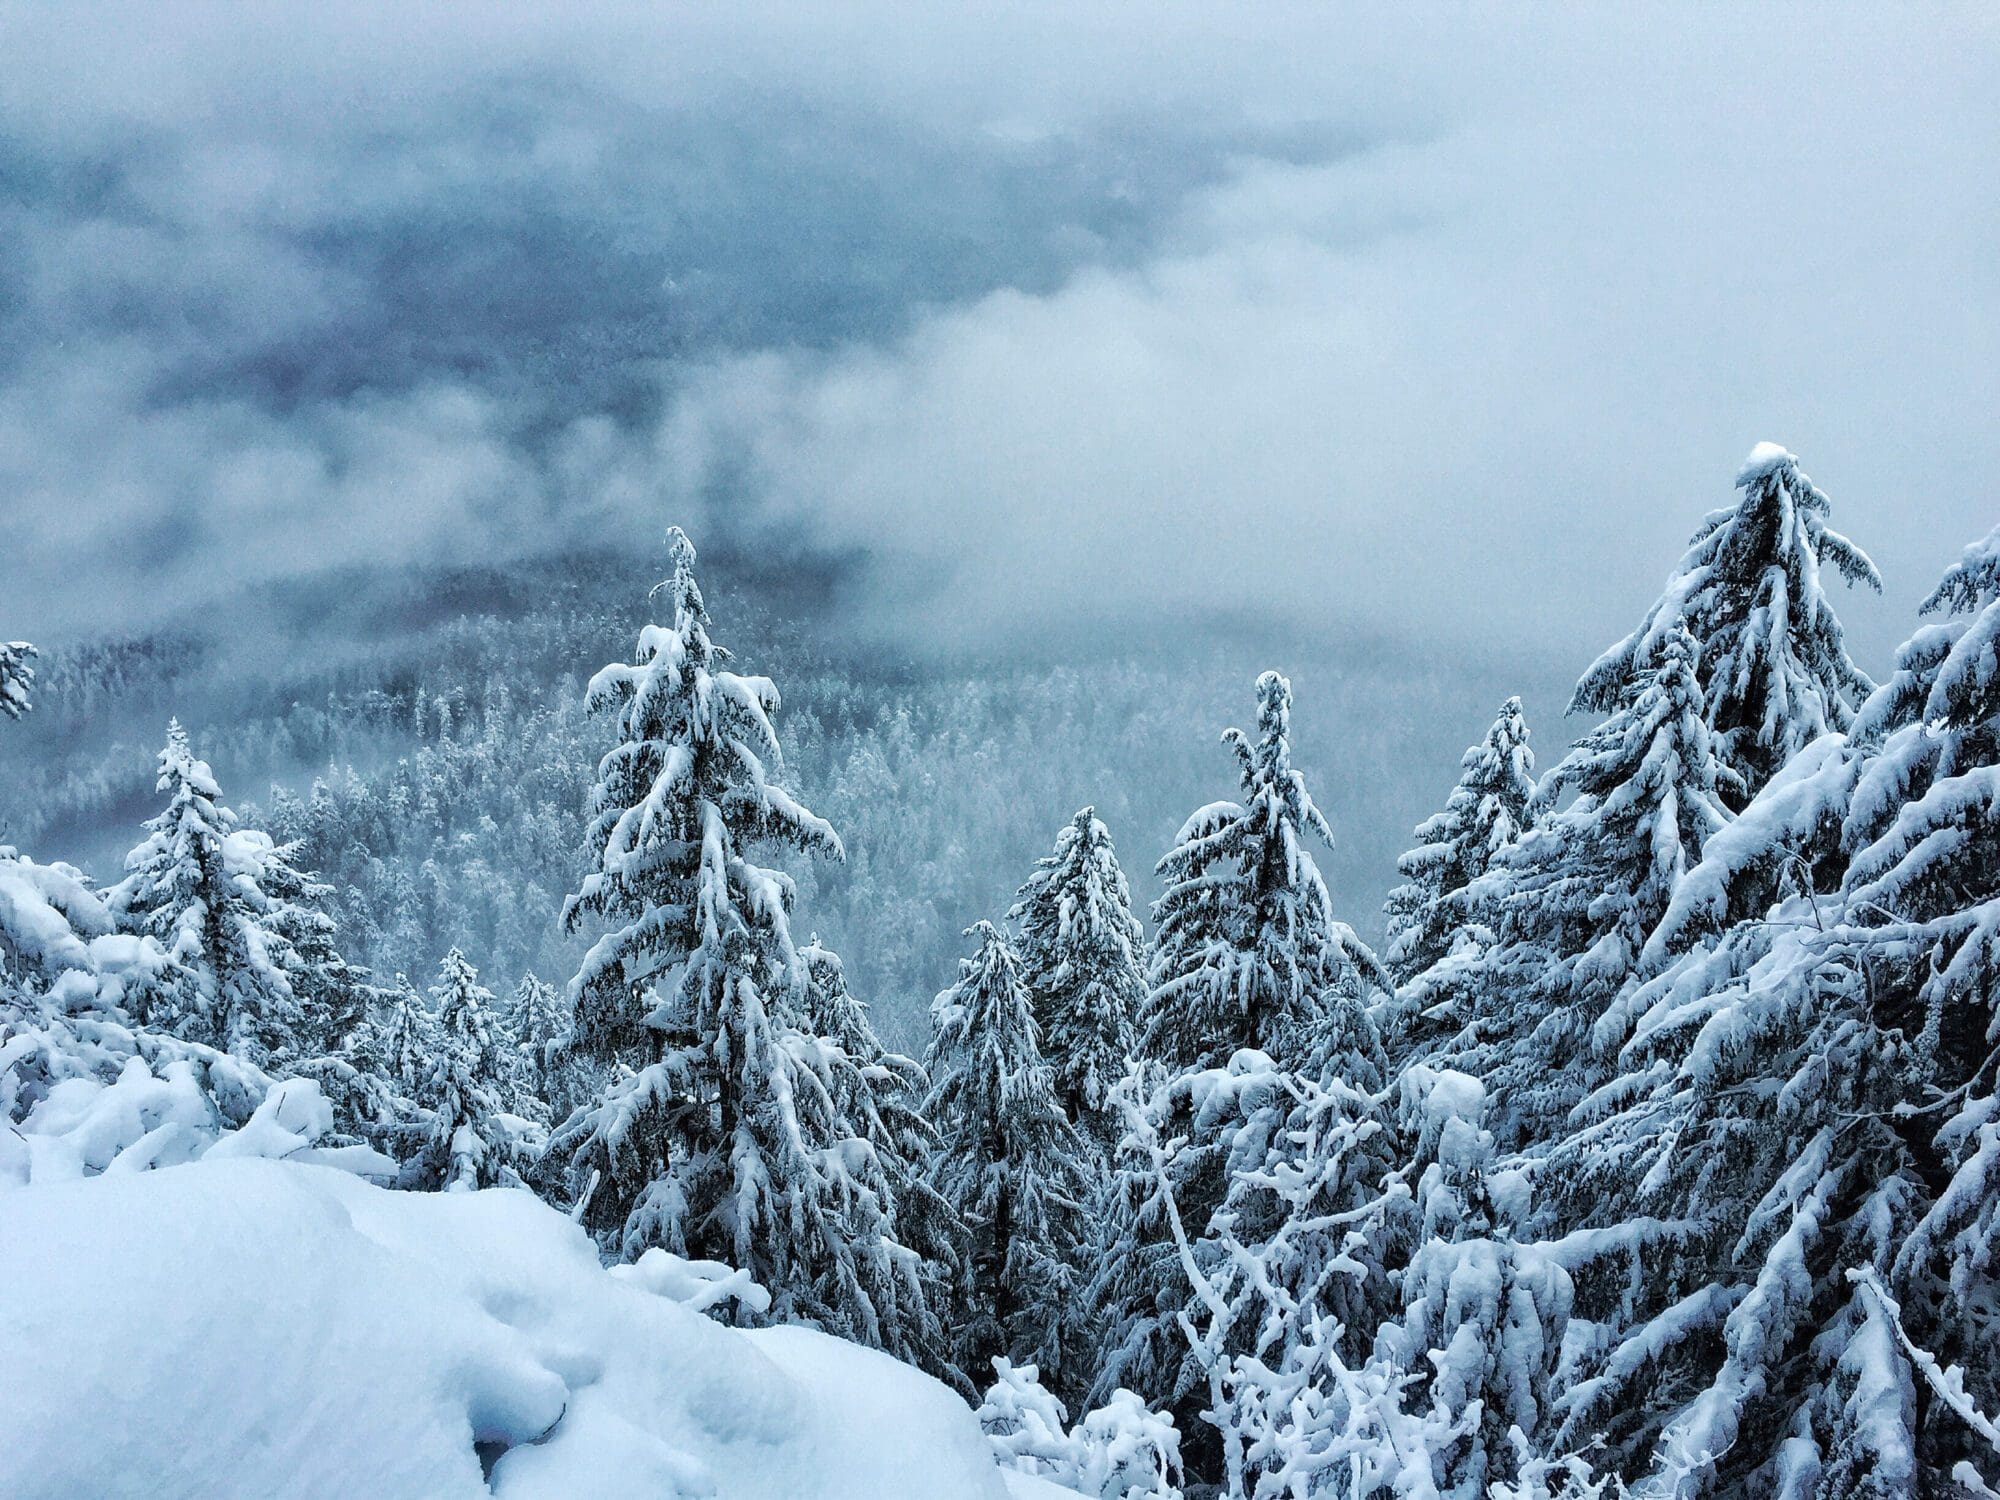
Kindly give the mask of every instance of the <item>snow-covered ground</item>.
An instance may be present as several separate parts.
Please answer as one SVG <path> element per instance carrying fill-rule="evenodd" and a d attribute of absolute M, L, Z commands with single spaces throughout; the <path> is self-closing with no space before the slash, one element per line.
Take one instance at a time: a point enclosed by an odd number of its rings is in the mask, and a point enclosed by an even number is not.
<path fill-rule="evenodd" d="M 1006 1482 L 970 1410 L 946 1388 L 893 1359 L 805 1329 L 732 1330 L 648 1289 L 646 1277 L 607 1273 L 583 1232 L 525 1192 L 397 1193 L 331 1168 L 257 1160 L 209 1160 L 160 1171 L 112 1174 L 0 1194 L 0 1495 L 31 1497 L 306 1497 L 684 1500 L 999 1500 L 1031 1491 Z"/>

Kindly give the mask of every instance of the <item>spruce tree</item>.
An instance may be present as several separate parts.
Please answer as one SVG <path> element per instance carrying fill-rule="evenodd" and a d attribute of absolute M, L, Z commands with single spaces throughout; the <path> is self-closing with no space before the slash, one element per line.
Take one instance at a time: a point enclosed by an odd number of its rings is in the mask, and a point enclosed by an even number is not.
<path fill-rule="evenodd" d="M 413 1098 L 427 1075 L 438 1046 L 434 1019 L 420 996 L 404 974 L 397 973 L 393 986 L 383 994 L 372 1027 L 371 1061 L 375 1072 L 400 1093 Z"/>
<path fill-rule="evenodd" d="M 0 714 L 17 719 L 29 711 L 31 704 L 31 691 L 35 675 L 32 661 L 38 653 L 35 647 L 26 642 L 0 642 Z"/>
<path fill-rule="evenodd" d="M 1519 697 L 1505 701 L 1482 743 L 1469 748 L 1462 757 L 1460 778 L 1442 810 L 1415 828 L 1416 846 L 1399 858 L 1397 868 L 1405 883 L 1392 890 L 1386 902 L 1388 946 L 1383 962 L 1398 983 L 1403 985 L 1448 956 L 1472 919 L 1463 893 L 1532 823 L 1534 759 Z"/>
<path fill-rule="evenodd" d="M 1616 1005 L 1642 975 L 1641 956 L 1689 868 L 1729 816 L 1718 794 L 1730 775 L 1717 766 L 1702 715 L 1695 642 L 1679 629 L 1662 642 L 1644 689 L 1581 740 L 1541 782 L 1533 808 L 1537 823 L 1466 891 L 1468 903 L 1491 916 L 1498 937 L 1463 983 L 1483 998 L 1458 1035 L 1439 1045 L 1437 1056 L 1480 1078 L 1496 1103 L 1495 1133 L 1510 1150 L 1543 1141 L 1560 1129 L 1570 1109 L 1608 1073 L 1608 1053 L 1620 1039 Z"/>
<path fill-rule="evenodd" d="M 1449 1439 L 1430 1445 L 1437 1494 L 1447 1500 L 1484 1500 L 1493 1485 L 1515 1483 L 1555 1414 L 1556 1379 L 1574 1293 L 1568 1273 L 1539 1247 L 1516 1240 L 1514 1217 L 1521 1211 L 1518 1179 L 1514 1204 L 1502 1208 L 1497 1189 L 1492 1135 L 1482 1127 L 1487 1097 L 1478 1081 L 1463 1074 L 1414 1066 L 1402 1078 L 1404 1125 L 1419 1221 L 1416 1250 L 1401 1275 L 1403 1315 L 1382 1337 L 1399 1368 L 1411 1378 L 1407 1401 L 1430 1404 Z"/>
<path fill-rule="evenodd" d="M 727 653 L 713 644 L 688 538 L 671 530 L 670 623 L 642 629 L 634 663 L 606 666 L 590 683 L 592 707 L 615 711 L 619 743 L 602 759 L 590 801 L 597 866 L 563 910 L 568 930 L 606 923 L 571 985 L 578 1048 L 612 1066 L 630 1066 L 557 1132 L 550 1149 L 565 1162 L 580 1217 L 610 1252 L 630 1258 L 653 1246 L 742 1268 L 772 1292 L 772 1316 L 808 1322 L 915 1359 L 935 1335 L 916 1255 L 895 1239 L 891 1184 L 837 1107 L 854 1065 L 841 1048 L 805 1028 L 806 974 L 791 937 L 792 879 L 751 859 L 752 847 L 768 842 L 839 857 L 835 833 L 772 780 L 783 764 L 771 718 L 779 698 L 770 680 L 724 670 Z"/>
<path fill-rule="evenodd" d="M 358 979 L 338 957 L 331 920 L 316 906 L 329 890 L 295 868 L 292 847 L 275 845 L 260 831 L 239 829 L 206 763 L 193 756 L 186 733 L 176 720 L 159 758 L 158 790 L 167 794 L 167 807 L 145 825 L 149 836 L 126 857 L 127 876 L 109 895 L 127 925 L 160 941 L 169 962 L 140 1002 L 141 1019 L 163 1030 L 222 1048 L 264 1067 L 336 1047 L 359 1017 Z"/>
<path fill-rule="evenodd" d="M 1378 960 L 1333 913 L 1332 900 L 1308 846 L 1311 837 L 1331 846 L 1332 832 L 1290 759 L 1291 685 L 1275 671 L 1257 679 L 1258 727 L 1256 740 L 1231 727 L 1222 737 L 1236 755 L 1245 801 L 1212 803 L 1191 815 L 1157 869 L 1167 884 L 1153 911 L 1156 938 L 1140 1053 L 1174 1073 L 1217 1067 L 1242 1047 L 1261 1051 L 1285 1064 L 1298 1059 L 1327 998 L 1335 988 L 1390 987 Z"/>
<path fill-rule="evenodd" d="M 988 921 L 967 930 L 977 950 L 961 963 L 959 981 L 934 1002 L 934 1039 L 927 1063 L 935 1084 L 923 1111 L 940 1132 L 931 1172 L 933 1184 L 964 1228 L 955 1349 L 958 1367 L 968 1375 L 991 1368 L 996 1356 L 1034 1365 L 1060 1390 L 1077 1379 L 1068 1359 L 1088 1182 L 1079 1164 L 1084 1149 L 1056 1099 L 1050 1070 L 1041 1058 L 1035 1020 L 1016 956 L 1005 936 Z"/>
<path fill-rule="evenodd" d="M 1881 590 L 1880 576 L 1863 551 L 1827 525 L 1831 502 L 1798 467 L 1796 457 L 1773 443 L 1756 445 L 1737 476 L 1738 501 L 1707 516 L 1641 627 L 1602 655 L 1579 680 L 1570 708 L 1610 714 L 1645 689 L 1676 632 L 1687 630 L 1696 642 L 1703 718 L 1713 733 L 1716 757 L 1735 774 L 1723 787 L 1732 808 L 1741 808 L 1797 750 L 1823 733 L 1847 729 L 1855 706 L 1874 686 L 1848 657 L 1843 629 L 1823 589 L 1821 569 L 1829 564 L 1849 582 Z"/>
<path fill-rule="evenodd" d="M 1119 1126 L 1109 1098 L 1136 1046 L 1135 1020 L 1147 996 L 1141 928 L 1131 909 L 1129 888 L 1105 825 L 1086 806 L 1059 835 L 1054 850 L 1020 888 L 1008 919 L 1016 924 L 1018 953 L 1061 1105 L 1082 1134 L 1103 1154 L 1115 1146 Z"/>
<path fill-rule="evenodd" d="M 2000 1472 L 1971 1415 L 2000 1408 L 2000 1326 L 1991 1315 L 2000 1154 L 1991 1048 L 2000 1028 L 1993 975 L 2000 970 L 2000 670 L 2000 532 L 1969 551 L 1922 607 L 1944 618 L 1920 628 L 1898 653 L 1895 674 L 1860 708 L 1845 743 L 1794 763 L 1749 806 L 1671 914 L 1693 943 L 1631 998 L 1632 1028 L 1618 1075 L 1584 1106 L 1574 1135 L 1551 1154 L 1543 1175 L 1568 1191 L 1580 1232 L 1623 1251 L 1629 1273 L 1587 1299 L 1602 1333 L 1567 1401 L 1569 1433 L 1605 1432 L 1626 1466 L 1674 1496 L 1911 1494 L 1958 1467 L 1990 1488 Z M 1743 889 L 1767 892 L 1771 905 L 1719 930 Z"/>
<path fill-rule="evenodd" d="M 558 1120 L 566 1117 L 570 1104 L 566 1055 L 571 1033 L 569 1009 L 556 989 L 530 971 L 524 974 L 515 990 L 509 1023 L 516 1054 L 514 1061 L 514 1091 L 521 1101 L 535 1106 L 521 1113 L 541 1113 Z"/>
<path fill-rule="evenodd" d="M 915 1254 L 927 1310 L 949 1307 L 964 1227 L 929 1177 L 939 1134 L 922 1112 L 931 1084 L 923 1065 L 884 1046 L 869 1019 L 868 1005 L 851 991 L 842 959 L 814 936 L 798 953 L 807 973 L 807 1030 L 842 1050 L 844 1064 L 828 1072 L 835 1113 L 872 1152 L 888 1188 L 886 1200 L 894 1239 Z M 927 1316 L 910 1354 L 933 1373 L 956 1382 L 960 1371 L 949 1360 L 942 1324 Z"/>
<path fill-rule="evenodd" d="M 519 1185 L 512 1161 L 513 1139 L 500 1119 L 503 1066 L 494 1034 L 493 993 L 478 983 L 478 972 L 454 946 L 441 962 L 437 984 L 430 990 L 436 1006 L 435 1050 L 418 1088 L 418 1101 L 429 1113 L 418 1154 L 406 1165 L 405 1178 L 410 1185 L 434 1189 L 461 1190 L 497 1185 Z"/>
<path fill-rule="evenodd" d="M 1331 833 L 1290 759 L 1290 686 L 1275 672 L 1258 679 L 1259 733 L 1255 742 L 1234 728 L 1223 736 L 1237 755 L 1245 801 L 1213 803 L 1190 818 L 1159 868 L 1169 885 L 1154 909 L 1156 940 L 1135 1104 L 1162 1138 L 1179 1144 L 1163 1157 L 1124 1153 L 1117 1166 L 1089 1301 L 1108 1310 L 1098 1391 L 1129 1385 L 1153 1406 L 1172 1409 L 1189 1439 L 1192 1471 L 1212 1457 L 1212 1436 L 1197 1428 L 1216 1352 L 1192 1349 L 1183 1329 L 1197 1293 L 1165 1210 L 1169 1201 L 1200 1261 L 1221 1255 L 1225 1235 L 1255 1248 L 1276 1233 L 1278 1209 L 1261 1188 L 1228 1209 L 1234 1228 L 1217 1223 L 1233 1191 L 1234 1167 L 1263 1164 L 1306 1084 L 1324 1079 L 1356 1108 L 1382 1087 L 1382 1057 L 1370 1012 L 1390 987 L 1380 963 L 1333 912 L 1331 898 L 1308 847 L 1308 834 L 1330 844 Z"/>

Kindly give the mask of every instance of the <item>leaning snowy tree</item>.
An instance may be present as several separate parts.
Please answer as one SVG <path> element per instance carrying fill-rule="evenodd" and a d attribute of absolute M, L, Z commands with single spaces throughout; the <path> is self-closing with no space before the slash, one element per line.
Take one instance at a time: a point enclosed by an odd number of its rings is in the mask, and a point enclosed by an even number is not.
<path fill-rule="evenodd" d="M 1603 1332 L 1567 1402 L 1570 1431 L 1607 1433 L 1622 1461 L 1661 1495 L 1914 1495 L 1955 1474 L 1958 1494 L 1986 1494 L 2000 1477 L 2000 1322 L 1994 1316 L 2000 1193 L 2000 988 L 2000 531 L 1954 567 L 1923 608 L 1946 617 L 1921 629 L 1900 649 L 1894 676 L 1863 705 L 1849 735 L 1793 762 L 1748 808 L 1686 885 L 1661 930 L 1711 931 L 1736 890 L 1776 891 L 1776 903 L 1687 951 L 1635 996 L 1623 1063 L 1547 1166 L 1592 1212 L 1578 1232 L 1628 1246 L 1629 1278 L 1586 1299 Z"/>
<path fill-rule="evenodd" d="M 292 866 L 293 846 L 274 845 L 264 833 L 239 828 L 206 763 L 193 756 L 186 733 L 176 720 L 159 757 L 158 789 L 169 797 L 165 809 L 145 825 L 149 837 L 126 857 L 127 876 L 110 892 L 111 904 L 130 928 L 158 939 L 170 962 L 140 1001 L 140 1018 L 153 1027 L 218 1046 L 264 1067 L 317 1054 L 338 1044 L 360 1017 L 357 980 L 333 946 L 333 923 L 316 905 L 329 890 Z"/>
<path fill-rule="evenodd" d="M 1168 887 L 1153 909 L 1156 942 L 1140 1057 L 1147 1076 L 1139 1083 L 1161 1134 L 1178 1145 L 1164 1158 L 1172 1180 L 1157 1180 L 1158 1163 L 1143 1154 L 1121 1155 L 1090 1300 L 1109 1311 L 1098 1389 L 1128 1385 L 1155 1406 L 1170 1406 L 1193 1441 L 1204 1376 L 1192 1361 L 1182 1322 L 1195 1293 L 1169 1231 L 1163 1204 L 1171 1198 L 1191 1240 L 1203 1241 L 1230 1191 L 1230 1166 L 1269 1121 L 1282 1125 L 1286 1111 L 1236 1088 L 1215 1091 L 1194 1081 L 1228 1077 L 1240 1053 L 1253 1056 L 1275 1090 L 1324 1059 L 1335 1033 L 1344 1035 L 1390 988 L 1387 974 L 1366 946 L 1333 913 L 1331 897 L 1309 849 L 1309 837 L 1331 843 L 1331 832 L 1290 759 L 1290 685 L 1275 671 L 1258 678 L 1259 722 L 1256 741 L 1232 728 L 1223 737 L 1237 755 L 1245 801 L 1214 803 L 1194 813 L 1159 867 Z M 1377 1077 L 1347 1080 L 1363 1094 L 1381 1086 L 1379 1043 L 1367 1023 L 1364 1049 L 1373 1055 Z"/>
<path fill-rule="evenodd" d="M 1016 925 L 1022 970 L 1064 1111 L 1086 1139 L 1107 1155 L 1115 1145 L 1120 1127 L 1109 1097 L 1135 1047 L 1135 1020 L 1148 992 L 1142 964 L 1143 934 L 1131 909 L 1129 888 L 1105 825 L 1088 806 L 1078 812 L 1020 890 L 1008 918 Z"/>
<path fill-rule="evenodd" d="M 1480 1078 L 1498 1108 L 1490 1124 L 1505 1149 L 1529 1148 L 1560 1130 L 1570 1110 L 1608 1071 L 1607 1040 L 1594 1029 L 1639 977 L 1645 945 L 1706 841 L 1729 820 L 1718 791 L 1728 776 L 1716 765 L 1702 713 L 1694 642 L 1679 628 L 1662 643 L 1643 689 L 1579 742 L 1541 782 L 1534 806 L 1537 823 L 1467 890 L 1468 901 L 1495 914 L 1498 937 L 1462 982 L 1484 998 L 1456 1036 L 1438 1044 L 1434 1056 Z"/>
<path fill-rule="evenodd" d="M 1069 1360 L 1088 1181 L 1080 1165 L 1085 1150 L 1056 1099 L 1051 1072 L 1041 1057 L 1034 1018 L 1016 957 L 1005 935 L 984 920 L 968 931 L 978 950 L 961 962 L 959 981 L 933 1002 L 934 1038 L 927 1065 L 935 1081 L 924 1111 L 940 1132 L 931 1181 L 962 1224 L 965 1242 L 959 1278 L 956 1353 L 959 1369 L 974 1380 L 999 1357 L 1036 1365 L 1049 1383 L 1063 1390 L 1078 1380 Z"/>
<path fill-rule="evenodd" d="M 806 974 L 791 937 L 792 879 L 751 859 L 753 845 L 769 842 L 839 858 L 838 837 L 771 779 L 782 764 L 771 716 L 780 701 L 771 681 L 722 669 L 728 654 L 711 642 L 691 544 L 678 527 L 669 532 L 671 622 L 642 629 L 634 663 L 606 666 L 590 683 L 590 704 L 616 713 L 618 744 L 602 759 L 590 803 L 598 866 L 563 909 L 568 930 L 606 923 L 570 985 L 577 1048 L 632 1072 L 615 1076 L 596 1104 L 570 1117 L 550 1145 L 567 1167 L 580 1218 L 612 1252 L 632 1258 L 651 1246 L 740 1267 L 771 1291 L 773 1317 L 807 1321 L 909 1358 L 922 1358 L 937 1336 L 917 1257 L 894 1237 L 893 1187 L 838 1106 L 854 1064 L 841 1047 L 804 1026 Z"/>
<path fill-rule="evenodd" d="M 17 719 L 28 712 L 31 705 L 30 694 L 35 674 L 31 661 L 39 653 L 29 642 L 0 642 L 0 713 Z"/>
<path fill-rule="evenodd" d="M 1831 505 L 1782 446 L 1760 442 L 1736 477 L 1740 500 L 1707 516 L 1643 624 L 1589 667 L 1575 689 L 1570 709 L 1612 713 L 1644 688 L 1669 640 L 1682 628 L 1690 632 L 1698 649 L 1703 715 L 1714 736 L 1716 754 L 1742 784 L 1726 788 L 1732 808 L 1741 808 L 1796 751 L 1823 733 L 1847 729 L 1855 706 L 1874 686 L 1847 655 L 1843 629 L 1824 591 L 1820 569 L 1829 563 L 1849 582 L 1881 590 L 1881 578 L 1865 553 L 1826 524 Z"/>
<path fill-rule="evenodd" d="M 478 972 L 454 946 L 440 963 L 438 982 L 431 991 L 436 1003 L 435 1051 L 418 1086 L 418 1101 L 429 1112 L 418 1151 L 404 1166 L 404 1184 L 415 1187 L 454 1190 L 520 1183 L 513 1163 L 514 1138 L 501 1118 L 506 1069 L 494 1035 L 493 994 L 478 983 Z"/>

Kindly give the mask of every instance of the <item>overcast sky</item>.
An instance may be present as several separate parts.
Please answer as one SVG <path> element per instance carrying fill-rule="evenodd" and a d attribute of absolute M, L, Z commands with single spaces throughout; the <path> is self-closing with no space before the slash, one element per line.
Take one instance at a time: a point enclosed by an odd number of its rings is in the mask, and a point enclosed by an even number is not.
<path fill-rule="evenodd" d="M 1441 652 L 1515 649 L 1581 665 L 1631 625 L 1754 441 L 1791 446 L 1888 579 L 1887 598 L 1844 605 L 1864 664 L 1876 668 L 1944 564 L 1999 519 L 2000 21 L 1991 7 L 1425 9 L 1111 6 L 479 8 L 12 5 L 0 4 L 0 635 L 59 638 L 139 626 L 327 565 L 486 558 L 589 542 L 652 548 L 671 519 L 704 536 L 859 555 L 856 625 L 985 653 L 1032 641 L 1165 643 L 1250 615 L 1286 631 L 1358 630 Z"/>

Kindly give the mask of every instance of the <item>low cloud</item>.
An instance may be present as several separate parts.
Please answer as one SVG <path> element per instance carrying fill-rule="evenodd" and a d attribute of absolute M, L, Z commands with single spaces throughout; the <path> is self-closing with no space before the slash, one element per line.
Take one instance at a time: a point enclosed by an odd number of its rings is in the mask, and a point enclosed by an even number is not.
<path fill-rule="evenodd" d="M 0 80 L 0 250 L 14 285 L 0 301 L 0 493 L 10 634 L 143 623 L 323 566 L 475 558 L 655 534 L 670 516 L 746 544 L 773 534 L 872 559 L 855 596 L 858 628 L 987 653 L 1056 634 L 1117 644 L 1259 616 L 1280 634 L 1359 630 L 1450 653 L 1509 641 L 1580 662 L 1628 623 L 1755 439 L 1792 445 L 1891 578 L 1889 603 L 1853 602 L 1861 646 L 1879 656 L 1955 548 L 1991 524 L 1991 376 L 2000 351 L 1995 23 L 1971 10 L 1864 15 L 1488 13 L 1331 21 L 1319 10 L 1261 12 L 1247 33 L 1192 9 L 790 14 L 593 8 L 560 26 L 505 8 L 467 29 L 354 6 L 298 16 L 176 7 L 127 26 L 108 10 L 9 19 Z"/>

